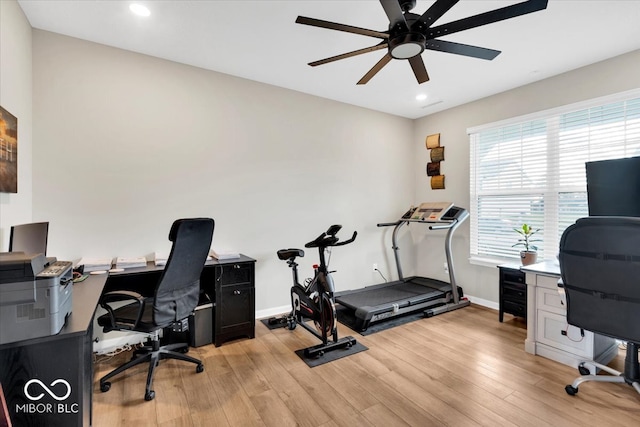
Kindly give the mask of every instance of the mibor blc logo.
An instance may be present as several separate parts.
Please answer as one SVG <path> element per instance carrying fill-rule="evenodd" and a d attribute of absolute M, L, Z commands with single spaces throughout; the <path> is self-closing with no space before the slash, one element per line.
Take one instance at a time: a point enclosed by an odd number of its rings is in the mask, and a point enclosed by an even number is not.
<path fill-rule="evenodd" d="M 41 414 L 74 414 L 79 412 L 78 403 L 62 403 L 70 396 L 72 389 L 68 381 L 61 379 L 57 379 L 47 385 L 38 379 L 30 379 L 24 386 L 23 390 L 25 397 L 32 403 L 16 404 L 16 413 Z M 59 403 L 41 402 L 39 401 L 48 396 Z"/>

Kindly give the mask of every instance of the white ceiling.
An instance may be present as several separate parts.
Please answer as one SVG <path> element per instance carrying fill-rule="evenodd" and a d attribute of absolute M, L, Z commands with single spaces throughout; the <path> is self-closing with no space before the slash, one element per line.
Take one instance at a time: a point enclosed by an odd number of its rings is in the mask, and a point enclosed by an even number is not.
<path fill-rule="evenodd" d="M 501 54 L 491 61 L 426 50 L 422 55 L 431 80 L 419 86 L 407 61 L 393 60 L 365 85 L 357 86 L 356 82 L 385 54 L 382 50 L 315 67 L 307 66 L 308 62 L 378 44 L 379 39 L 298 24 L 294 20 L 299 15 L 381 31 L 387 31 L 388 19 L 378 0 L 316 0 L 306 1 L 232 0 L 139 0 L 151 10 L 151 16 L 144 18 L 132 15 L 128 7 L 132 1 L 108 0 L 17 0 L 33 27 L 282 87 L 409 118 L 417 118 L 635 50 L 640 48 L 640 0 L 551 0 L 545 10 L 450 35 L 446 40 L 500 50 Z M 436 24 L 444 23 L 519 2 L 504 1 L 462 0 L 446 13 Z M 418 0 L 413 13 L 422 14 L 434 0 Z M 415 98 L 418 93 L 427 94 L 427 100 L 418 102 Z"/>

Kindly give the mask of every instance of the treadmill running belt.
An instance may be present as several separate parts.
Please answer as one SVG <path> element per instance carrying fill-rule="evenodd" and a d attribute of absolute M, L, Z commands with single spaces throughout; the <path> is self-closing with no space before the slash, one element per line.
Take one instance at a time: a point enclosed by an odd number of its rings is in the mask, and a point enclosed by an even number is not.
<path fill-rule="evenodd" d="M 392 282 L 388 286 L 363 288 L 360 292 L 356 292 L 337 297 L 335 300 L 341 304 L 355 309 L 359 307 L 386 305 L 396 303 L 416 303 L 442 296 L 442 291 L 437 290 L 410 282 Z"/>
<path fill-rule="evenodd" d="M 416 276 L 402 280 L 370 286 L 360 289 L 336 293 L 335 302 L 351 311 L 355 321 L 351 327 L 360 332 L 364 331 L 373 323 L 395 317 L 419 311 L 429 310 L 448 305 L 452 302 L 451 284 L 435 279 Z M 462 297 L 462 289 L 458 287 L 459 296 Z"/>
<path fill-rule="evenodd" d="M 387 306 L 393 304 L 413 304 L 441 297 L 451 290 L 451 284 L 439 280 L 417 276 L 413 276 L 402 280 L 375 285 L 356 290 L 341 292 L 336 294 L 336 302 L 354 309 L 367 306 L 373 307 L 382 305 Z"/>

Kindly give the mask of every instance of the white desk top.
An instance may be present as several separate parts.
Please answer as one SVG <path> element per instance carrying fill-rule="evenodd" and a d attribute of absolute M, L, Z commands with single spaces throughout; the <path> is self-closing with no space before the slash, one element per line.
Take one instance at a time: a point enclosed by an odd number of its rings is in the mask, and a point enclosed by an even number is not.
<path fill-rule="evenodd" d="M 538 274 L 560 277 L 561 273 L 559 264 L 554 261 L 546 261 L 521 267 L 522 271 Z"/>

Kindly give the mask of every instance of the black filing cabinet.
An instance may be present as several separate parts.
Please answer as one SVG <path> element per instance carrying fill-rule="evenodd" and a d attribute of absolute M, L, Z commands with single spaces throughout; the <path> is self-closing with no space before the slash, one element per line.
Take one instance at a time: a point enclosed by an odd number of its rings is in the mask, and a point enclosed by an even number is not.
<path fill-rule="evenodd" d="M 527 291 L 525 281 L 525 273 L 520 270 L 519 266 L 513 265 L 502 265 L 497 267 L 499 268 L 499 321 L 503 323 L 503 314 L 508 313 L 526 319 L 527 313 Z"/>
<path fill-rule="evenodd" d="M 226 260 L 220 260 L 215 269 L 215 298 L 214 341 L 216 347 L 229 340 L 245 336 L 251 338 L 255 338 L 255 260 L 241 255 L 241 258 Z"/>

